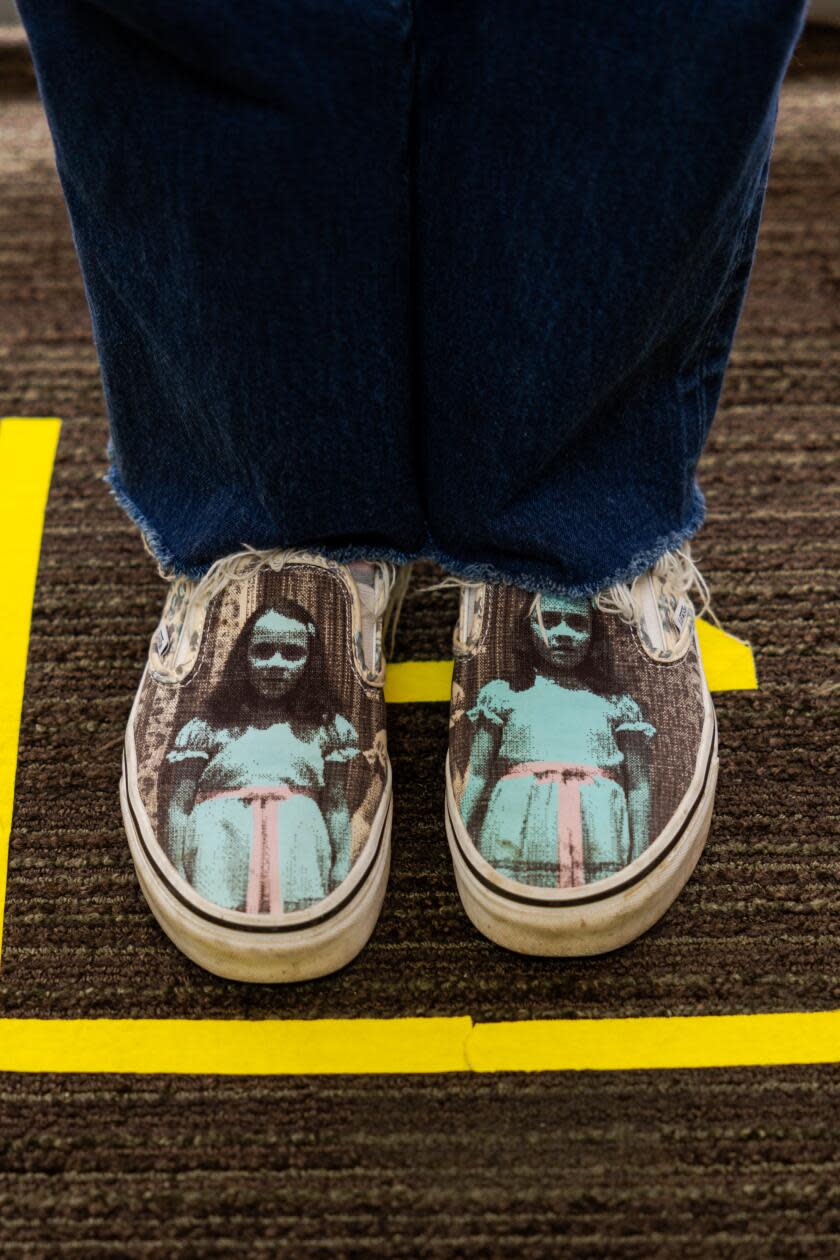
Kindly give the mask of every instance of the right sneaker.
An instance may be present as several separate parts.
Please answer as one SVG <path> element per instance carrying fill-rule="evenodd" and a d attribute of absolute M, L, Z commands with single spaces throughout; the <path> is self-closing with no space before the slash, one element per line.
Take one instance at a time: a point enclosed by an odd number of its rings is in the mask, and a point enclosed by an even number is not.
<path fill-rule="evenodd" d="M 709 833 L 718 769 L 715 713 L 702 668 L 689 590 L 698 588 L 706 604 L 709 594 L 687 552 L 666 554 L 631 584 L 613 586 L 593 599 L 533 593 L 512 586 L 464 584 L 455 653 L 446 795 L 446 824 L 460 897 L 473 925 L 497 943 L 525 954 L 584 955 L 613 950 L 634 939 L 664 915 L 694 869 Z"/>
<path fill-rule="evenodd" d="M 142 891 L 162 929 L 189 958 L 216 975 L 244 981 L 277 982 L 303 980 L 333 972 L 353 959 L 368 940 L 380 912 L 389 871 L 393 781 L 386 746 L 382 622 L 394 579 L 393 566 L 375 561 L 343 565 L 304 552 L 244 552 L 216 562 L 201 581 L 173 579 L 127 727 L 120 793 L 126 832 Z"/>

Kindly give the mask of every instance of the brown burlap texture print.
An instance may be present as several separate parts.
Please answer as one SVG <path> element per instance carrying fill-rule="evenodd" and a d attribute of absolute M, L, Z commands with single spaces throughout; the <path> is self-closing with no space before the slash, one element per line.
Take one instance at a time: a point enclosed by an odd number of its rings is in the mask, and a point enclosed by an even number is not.
<path fill-rule="evenodd" d="M 234 910 L 295 910 L 319 900 L 341 883 L 364 845 L 383 790 L 386 768 L 384 703 L 380 689 L 363 686 L 351 652 L 352 616 L 349 592 L 335 572 L 296 563 L 280 571 L 264 570 L 243 581 L 230 582 L 210 603 L 196 663 L 183 682 L 165 682 L 147 670 L 134 722 L 139 790 L 160 844 L 180 874 L 208 899 Z M 280 895 L 248 889 L 248 873 L 261 817 L 269 832 L 266 842 L 278 848 Z"/>
<path fill-rule="evenodd" d="M 520 589 L 499 587 L 488 590 L 479 649 L 456 660 L 451 721 L 450 770 L 462 817 L 480 851 L 500 872 L 527 884 L 574 886 L 614 874 L 646 850 L 669 822 L 695 774 L 704 718 L 701 666 L 693 643 L 681 659 L 659 663 L 645 653 L 634 629 L 613 614 L 603 613 L 586 600 L 543 599 L 541 626 L 530 595 Z M 570 854 L 557 853 L 565 828 L 572 831 Z"/>

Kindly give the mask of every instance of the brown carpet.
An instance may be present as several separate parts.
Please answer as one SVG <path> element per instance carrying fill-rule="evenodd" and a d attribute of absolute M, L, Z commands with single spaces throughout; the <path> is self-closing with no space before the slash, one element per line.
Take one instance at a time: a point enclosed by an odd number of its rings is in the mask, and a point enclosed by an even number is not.
<path fill-rule="evenodd" d="M 119 819 L 117 787 L 123 729 L 163 590 L 135 536 L 100 484 L 106 428 L 89 324 L 43 117 L 22 46 L 0 36 L 0 414 L 60 415 L 65 423 L 46 521 L 24 709 L 0 994 L 0 1014 L 40 1016 L 336 1016 L 470 1013 L 478 1019 L 807 1010 L 840 1007 L 840 804 L 838 798 L 840 551 L 840 396 L 840 34 L 809 32 L 786 84 L 759 257 L 721 408 L 702 472 L 711 515 L 696 547 L 725 626 L 755 644 L 761 691 L 718 696 L 722 773 L 713 835 L 694 880 L 661 926 L 613 957 L 561 964 L 503 954 L 471 930 L 460 909 L 446 853 L 441 795 L 447 724 L 444 706 L 395 707 L 389 718 L 397 794 L 394 871 L 381 923 L 362 958 L 338 977 L 289 989 L 249 988 L 216 980 L 189 964 L 161 937 L 137 889 Z M 402 1080 L 262 1080 L 0 1077 L 0 1254 L 11 1256 L 460 1255 L 683 1257 L 828 1256 L 840 1225 L 839 1068 L 752 1071 Z M 439 594 L 408 603 L 400 628 L 401 657 L 447 655 L 454 603 Z"/>

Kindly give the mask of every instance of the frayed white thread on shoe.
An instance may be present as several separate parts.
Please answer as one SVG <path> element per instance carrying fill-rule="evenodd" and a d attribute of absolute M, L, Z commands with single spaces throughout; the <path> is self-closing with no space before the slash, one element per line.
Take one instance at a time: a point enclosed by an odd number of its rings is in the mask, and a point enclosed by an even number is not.
<path fill-rule="evenodd" d="M 529 618 L 535 614 L 542 638 L 546 646 L 550 646 L 547 633 L 544 623 L 542 609 L 542 592 L 536 592 L 529 607 Z"/>
<path fill-rule="evenodd" d="M 690 548 L 663 553 L 649 570 L 678 596 L 697 594 L 699 606 L 695 608 L 695 618 L 706 617 L 717 627 L 721 628 L 717 617 L 711 608 L 711 596 L 709 586 L 691 557 Z M 617 583 L 598 593 L 592 602 L 602 612 L 619 616 L 621 620 L 631 625 L 639 618 L 639 610 L 632 596 L 632 583 Z M 534 597 L 529 609 L 529 615 L 535 614 L 544 642 L 549 644 L 542 614 L 542 597 L 539 591 Z"/>
<path fill-rule="evenodd" d="M 389 608 L 392 596 L 398 587 L 400 580 L 400 569 L 390 561 L 377 561 L 369 562 L 376 565 L 380 572 L 382 579 L 381 585 L 376 587 L 376 592 L 374 608 L 374 615 L 377 620 L 382 619 L 384 628 L 385 619 L 389 616 Z M 401 599 L 399 603 L 401 608 Z"/>
<path fill-rule="evenodd" d="M 259 550 L 246 546 L 242 552 L 223 557 L 214 562 L 203 576 L 196 584 L 193 593 L 193 599 L 208 603 L 224 590 L 231 582 L 247 580 L 264 569 L 271 569 L 276 572 L 280 572 L 290 559 L 298 559 L 306 557 L 306 553 L 287 550 Z"/>
<path fill-rule="evenodd" d="M 690 547 L 667 552 L 657 559 L 650 571 L 657 577 L 677 596 L 690 596 L 693 592 L 698 597 L 695 609 L 695 618 L 706 617 L 717 627 L 721 628 L 717 617 L 711 608 L 711 596 L 708 584 L 691 557 Z M 631 591 L 633 583 L 618 583 L 599 593 L 595 598 L 595 605 L 602 612 L 615 614 L 630 625 L 638 618 L 638 612 Z"/>
<path fill-rule="evenodd" d="M 414 566 L 410 563 L 395 569 L 391 566 L 394 576 L 389 588 L 383 624 L 383 640 L 386 645 L 386 656 L 390 658 L 394 652 L 397 631 L 404 603 L 408 593 Z"/>
<path fill-rule="evenodd" d="M 350 573 L 347 566 L 303 549 L 280 549 L 260 550 L 246 546 L 242 551 L 221 558 L 211 564 L 206 573 L 194 584 L 189 600 L 208 603 L 226 588 L 230 582 L 247 580 L 264 569 L 280 572 L 288 563 L 315 562 Z M 388 561 L 370 561 L 380 569 L 383 581 L 377 586 L 373 613 L 377 619 L 384 616 L 396 578 L 396 567 Z M 164 575 L 169 582 L 180 580 L 178 576 Z"/>
<path fill-rule="evenodd" d="M 471 626 L 466 624 L 464 613 L 465 606 L 464 597 L 466 593 L 477 592 L 488 584 L 485 582 L 466 579 L 453 575 L 448 575 L 439 581 L 419 588 L 412 595 L 419 595 L 437 591 L 456 590 L 461 592 L 459 615 L 455 636 L 456 642 L 467 644 L 471 635 Z M 476 600 L 471 606 L 470 617 L 475 613 Z"/>
<path fill-rule="evenodd" d="M 412 597 L 441 590 L 455 589 L 464 590 L 477 589 L 486 584 L 480 581 L 474 581 L 460 578 L 454 575 L 448 575 L 439 581 L 425 586 L 418 587 L 416 591 L 412 592 Z"/>

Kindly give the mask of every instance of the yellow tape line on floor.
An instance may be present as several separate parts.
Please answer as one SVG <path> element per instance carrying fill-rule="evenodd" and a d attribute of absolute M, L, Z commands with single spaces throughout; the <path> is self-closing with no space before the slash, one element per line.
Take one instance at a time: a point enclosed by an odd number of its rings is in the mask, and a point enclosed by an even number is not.
<path fill-rule="evenodd" d="M 0 1020 L 0 1071 L 159 1074 L 280 1075 L 467 1073 L 665 1069 L 815 1064 L 840 1062 L 840 1010 L 822 1013 L 575 1020 L 545 1020 L 474 1024 L 470 1017 L 389 1019 L 301 1020 Z"/>
<path fill-rule="evenodd" d="M 3 541 L 2 580 L 0 584 L 0 941 L 2 929 L 20 722 L 32 606 L 38 565 L 43 521 L 60 424 L 57 419 L 30 419 L 8 418 L 0 421 L 0 537 Z"/>
<path fill-rule="evenodd" d="M 754 690 L 758 687 L 754 658 L 750 645 L 701 619 L 698 623 L 698 635 L 705 673 L 711 691 Z M 449 701 L 454 663 L 450 660 L 429 660 L 388 664 L 384 697 L 390 703 L 431 702 Z"/>

